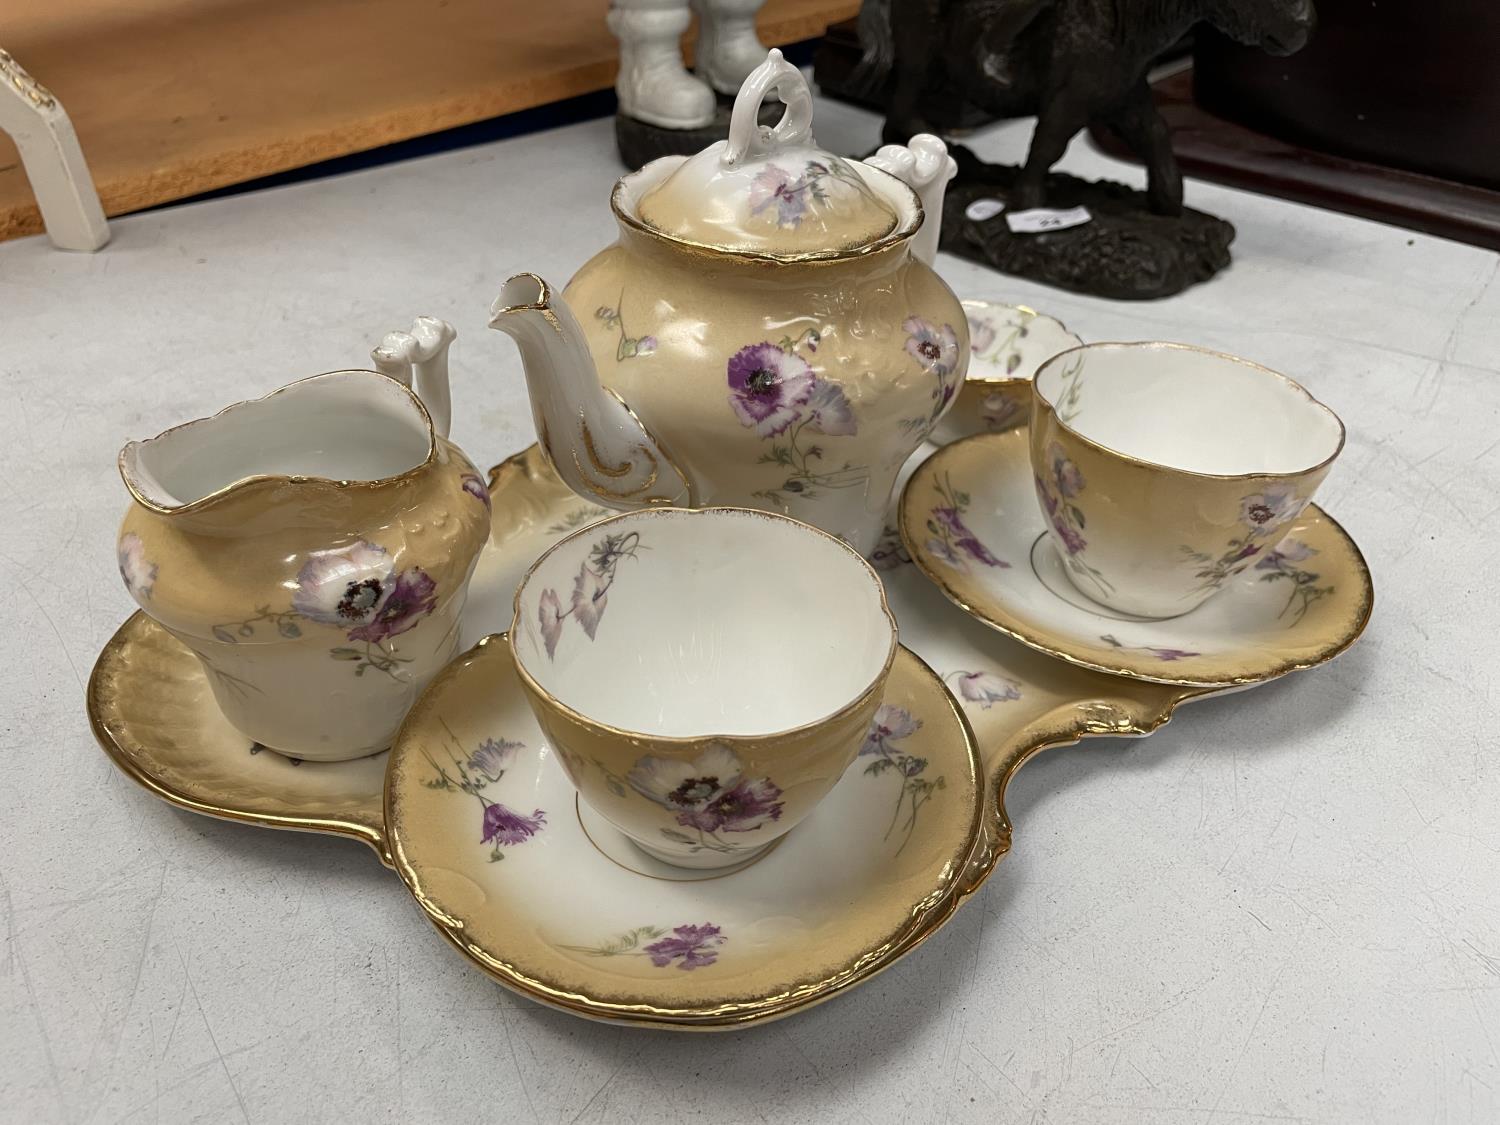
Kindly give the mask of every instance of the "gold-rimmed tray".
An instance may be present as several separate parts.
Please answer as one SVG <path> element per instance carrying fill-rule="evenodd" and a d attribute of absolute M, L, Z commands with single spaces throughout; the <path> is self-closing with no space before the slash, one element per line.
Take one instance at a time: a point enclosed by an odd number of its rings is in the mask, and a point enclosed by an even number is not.
<path fill-rule="evenodd" d="M 951 605 L 916 569 L 892 527 L 875 554 L 904 643 L 925 661 L 953 693 L 972 727 L 983 765 L 981 834 L 963 870 L 913 930 L 837 986 L 841 990 L 878 972 L 936 932 L 984 881 L 1011 844 L 1012 827 L 1003 805 L 1006 788 L 1020 766 L 1041 750 L 1101 735 L 1145 735 L 1160 727 L 1182 702 L 1207 694 L 1206 689 L 1135 682 L 1070 666 L 1045 656 L 989 629 Z M 355 763 L 294 765 L 241 739 L 212 708 L 208 687 L 191 653 L 139 614 L 127 623 L 99 656 L 88 702 L 100 742 L 123 770 L 158 796 L 185 809 L 268 827 L 337 833 L 362 839 L 391 863 L 381 805 L 385 755 Z M 509 626 L 515 585 L 531 561 L 555 539 L 605 514 L 567 490 L 534 445 L 498 466 L 490 474 L 495 531 L 476 569 L 463 619 L 466 645 Z M 740 1026 L 740 1022 L 708 1013 L 679 1022 L 696 1027 Z M 331 784 L 334 773 L 350 778 L 348 786 Z"/>
<path fill-rule="evenodd" d="M 98 657 L 88 683 L 87 706 L 94 733 L 105 752 L 124 773 L 158 797 L 189 811 L 263 827 L 345 835 L 364 841 L 388 865 L 381 796 L 387 753 L 347 762 L 304 762 L 262 749 L 229 724 L 217 706 L 201 666 L 192 652 L 139 610 L 118 629 Z"/>

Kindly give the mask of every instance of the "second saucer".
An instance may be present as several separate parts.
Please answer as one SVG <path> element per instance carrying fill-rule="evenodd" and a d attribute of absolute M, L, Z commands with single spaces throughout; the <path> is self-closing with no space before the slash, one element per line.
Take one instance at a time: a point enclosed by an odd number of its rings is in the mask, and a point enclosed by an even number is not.
<path fill-rule="evenodd" d="M 1351 645 L 1364 629 L 1374 601 L 1371 577 L 1359 549 L 1336 521 L 1312 504 L 1291 525 L 1287 535 L 1244 574 L 1230 579 L 1216 596 L 1189 613 L 1168 620 L 1137 617 L 1109 609 L 1079 594 L 1064 570 L 1038 506 L 1028 448 L 1028 428 L 998 434 L 978 435 L 941 449 L 919 467 L 907 484 L 900 506 L 901 535 L 913 560 L 950 599 L 986 624 L 1034 648 L 1086 668 L 1160 683 L 1221 687 L 1249 685 L 1327 661 Z"/>

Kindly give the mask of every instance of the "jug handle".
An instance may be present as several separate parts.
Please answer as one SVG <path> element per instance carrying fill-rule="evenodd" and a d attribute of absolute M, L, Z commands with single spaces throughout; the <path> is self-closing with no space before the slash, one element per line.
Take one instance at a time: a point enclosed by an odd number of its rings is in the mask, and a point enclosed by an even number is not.
<path fill-rule="evenodd" d="M 451 421 L 451 403 L 448 367 L 448 350 L 456 335 L 456 330 L 445 321 L 429 316 L 417 316 L 409 332 L 395 331 L 386 334 L 370 354 L 378 371 L 414 390 L 428 412 L 435 432 L 442 437 L 448 437 Z"/>

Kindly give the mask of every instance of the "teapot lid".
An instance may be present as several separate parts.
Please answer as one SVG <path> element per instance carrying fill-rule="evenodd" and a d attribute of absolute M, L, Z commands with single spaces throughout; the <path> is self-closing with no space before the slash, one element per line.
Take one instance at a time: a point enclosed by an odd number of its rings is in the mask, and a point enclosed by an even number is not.
<path fill-rule="evenodd" d="M 674 238 L 724 251 L 784 258 L 837 253 L 871 245 L 893 233 L 902 220 L 897 208 L 869 185 L 865 176 L 849 161 L 819 148 L 811 136 L 812 98 L 803 74 L 772 48 L 767 59 L 747 78 L 735 100 L 727 140 L 716 142 L 688 159 L 640 199 L 636 211 L 642 224 Z M 774 128 L 758 124 L 761 102 L 773 89 L 786 106 L 784 116 Z"/>

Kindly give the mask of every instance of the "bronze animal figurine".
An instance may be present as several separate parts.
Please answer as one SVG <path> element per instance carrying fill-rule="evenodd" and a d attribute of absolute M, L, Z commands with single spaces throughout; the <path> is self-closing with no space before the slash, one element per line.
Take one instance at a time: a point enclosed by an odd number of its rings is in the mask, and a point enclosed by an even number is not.
<path fill-rule="evenodd" d="M 996 117 L 1038 116 L 1026 162 L 1008 196 L 1012 211 L 1042 206 L 1047 173 L 1079 130 L 1097 120 L 1114 129 L 1143 160 L 1148 172 L 1148 201 L 1153 212 L 1171 216 L 1182 212 L 1182 186 L 1167 127 L 1156 107 L 1145 75 L 1152 61 L 1196 24 L 1204 21 L 1238 42 L 1284 56 L 1305 45 L 1316 25 L 1313 0 L 865 0 L 858 23 L 864 53 L 859 70 L 869 85 L 893 75 L 894 83 L 885 129 L 887 140 L 935 130 L 923 117 L 924 106 L 943 94 L 955 94 Z"/>

